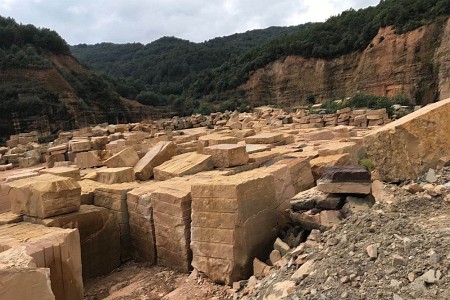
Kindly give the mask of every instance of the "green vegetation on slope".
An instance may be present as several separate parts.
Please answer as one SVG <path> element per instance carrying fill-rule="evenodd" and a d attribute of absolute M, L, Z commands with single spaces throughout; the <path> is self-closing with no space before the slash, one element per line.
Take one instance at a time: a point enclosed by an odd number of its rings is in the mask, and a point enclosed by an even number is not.
<path fill-rule="evenodd" d="M 236 88 L 247 80 L 252 72 L 275 60 L 291 55 L 301 55 L 306 57 L 331 58 L 365 49 L 376 35 L 379 28 L 393 25 L 399 33 L 406 32 L 438 20 L 450 14 L 450 0 L 383 0 L 375 7 L 357 10 L 350 9 L 321 23 L 313 23 L 292 27 L 273 27 L 215 39 L 201 43 L 195 43 L 171 37 L 165 37 L 147 45 L 137 44 L 105 44 L 87 45 L 83 44 L 71 47 L 72 53 L 82 62 L 97 70 L 115 76 L 115 83 L 121 95 L 138 100 L 145 104 L 162 105 L 176 102 L 179 97 L 196 99 L 208 97 L 220 99 L 219 95 Z"/>

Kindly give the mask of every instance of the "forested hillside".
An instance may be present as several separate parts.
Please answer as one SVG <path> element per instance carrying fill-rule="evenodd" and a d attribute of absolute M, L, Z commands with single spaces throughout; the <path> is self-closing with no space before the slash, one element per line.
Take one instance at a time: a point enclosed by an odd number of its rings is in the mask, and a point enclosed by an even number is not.
<path fill-rule="evenodd" d="M 194 43 L 171 37 L 165 37 L 146 45 L 138 44 L 130 44 L 118 45 L 114 44 L 78 45 L 71 48 L 72 53 L 82 62 L 95 69 L 120 78 L 114 80 L 121 95 L 136 99 L 143 103 L 158 105 L 168 104 L 180 98 L 196 99 L 207 98 L 218 100 L 229 91 L 233 91 L 248 80 L 251 73 L 273 61 L 292 55 L 298 55 L 308 58 L 319 58 L 330 59 L 367 48 L 381 27 L 395 26 L 397 33 L 403 33 L 434 22 L 444 22 L 450 12 L 450 0 L 383 0 L 375 7 L 357 10 L 350 9 L 321 23 L 310 23 L 299 26 L 283 28 L 277 27 L 243 33 L 199 43 Z"/>
<path fill-rule="evenodd" d="M 95 73 L 84 68 L 71 55 L 67 43 L 54 31 L 44 28 L 36 28 L 35 26 L 18 24 L 13 18 L 0 17 L 0 132 L 2 136 L 12 132 L 12 114 L 23 122 L 21 129 L 26 130 L 35 120 L 29 118 L 44 117 L 52 125 L 60 123 L 67 127 L 74 125 L 71 121 L 79 113 L 103 112 L 113 110 L 123 110 L 119 95 L 111 83 Z M 28 117 L 29 123 L 24 122 Z"/>

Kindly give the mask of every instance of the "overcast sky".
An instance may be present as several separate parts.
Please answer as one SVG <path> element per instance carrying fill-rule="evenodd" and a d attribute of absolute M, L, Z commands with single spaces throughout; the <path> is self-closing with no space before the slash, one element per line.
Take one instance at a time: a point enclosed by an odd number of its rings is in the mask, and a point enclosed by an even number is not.
<path fill-rule="evenodd" d="M 357 9 L 378 4 L 380 0 L 201 0 L 42 0 L 0 0 L 0 15 L 12 17 L 18 22 L 52 29 L 58 32 L 69 44 L 109 42 L 121 43 L 134 42 L 148 43 L 163 36 L 173 36 L 197 42 L 201 42 L 215 37 L 228 35 L 253 29 L 258 29 L 276 26 L 296 25 L 308 22 L 323 21 L 329 17 L 349 8 Z"/>

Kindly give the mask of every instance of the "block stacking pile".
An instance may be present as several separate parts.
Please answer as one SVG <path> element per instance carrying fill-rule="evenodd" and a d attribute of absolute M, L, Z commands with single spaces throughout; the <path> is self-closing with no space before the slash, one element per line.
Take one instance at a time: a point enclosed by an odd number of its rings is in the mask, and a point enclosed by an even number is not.
<path fill-rule="evenodd" d="M 220 177 L 212 181 L 201 183 L 194 183 L 191 190 L 192 202 L 192 213 L 191 246 L 193 253 L 192 265 L 215 281 L 228 284 L 247 277 L 251 274 L 253 258 L 264 255 L 275 239 L 276 234 L 275 189 L 273 176 L 269 174 L 261 174 L 251 171 L 235 175 Z"/>
<path fill-rule="evenodd" d="M 156 241 L 157 259 L 158 264 L 174 268 L 183 272 L 189 272 L 192 258 L 192 254 L 190 248 L 191 224 L 191 188 L 190 184 L 184 181 L 173 181 L 160 184 L 157 190 L 151 194 Z"/>

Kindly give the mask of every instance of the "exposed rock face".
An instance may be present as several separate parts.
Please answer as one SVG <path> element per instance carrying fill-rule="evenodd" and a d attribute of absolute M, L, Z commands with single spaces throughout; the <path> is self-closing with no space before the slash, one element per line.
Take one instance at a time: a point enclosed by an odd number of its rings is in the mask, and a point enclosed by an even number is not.
<path fill-rule="evenodd" d="M 438 163 L 440 158 L 445 156 L 450 155 L 450 124 L 449 120 L 450 112 L 450 99 L 431 104 L 419 110 L 381 128 L 371 133 L 364 137 L 364 146 L 368 157 L 372 160 L 382 179 L 386 181 L 397 181 L 409 179 L 414 179 L 431 168 L 435 168 Z"/>
<path fill-rule="evenodd" d="M 425 26 L 404 34 L 397 35 L 391 27 L 380 29 L 378 34 L 364 51 L 343 56 L 331 60 L 317 59 L 308 59 L 298 56 L 289 56 L 284 60 L 278 60 L 253 73 L 247 83 L 241 86 L 253 103 L 263 102 L 282 104 L 291 104 L 305 100 L 308 95 L 314 95 L 319 100 L 350 96 L 359 91 L 384 96 L 393 96 L 400 93 L 404 94 L 422 104 L 433 102 L 439 96 L 436 92 L 440 91 L 440 100 L 450 96 L 450 84 L 449 75 L 450 69 L 449 50 L 450 21 L 442 27 L 437 24 Z"/>

